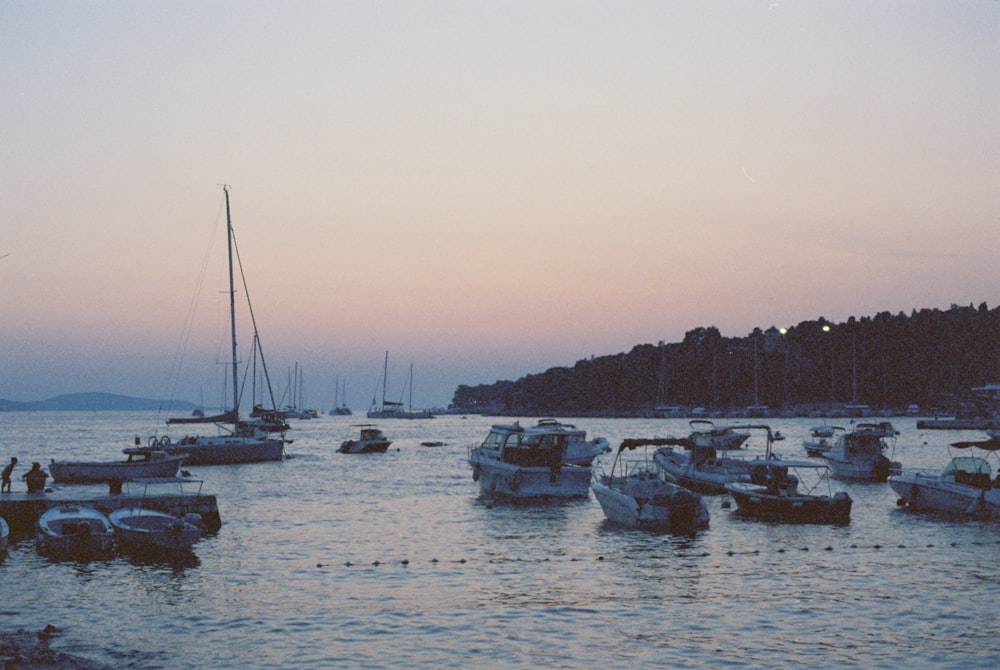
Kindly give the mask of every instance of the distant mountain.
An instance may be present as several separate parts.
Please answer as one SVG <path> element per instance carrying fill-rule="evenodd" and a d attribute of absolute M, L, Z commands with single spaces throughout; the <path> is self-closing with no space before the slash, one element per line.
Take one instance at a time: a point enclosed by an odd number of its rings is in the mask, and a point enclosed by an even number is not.
<path fill-rule="evenodd" d="M 23 402 L 0 399 L 0 411 L 156 411 L 160 410 L 181 411 L 191 411 L 196 408 L 195 404 L 183 401 L 168 401 L 139 398 L 99 392 L 89 392 L 60 395 L 46 400 Z"/>

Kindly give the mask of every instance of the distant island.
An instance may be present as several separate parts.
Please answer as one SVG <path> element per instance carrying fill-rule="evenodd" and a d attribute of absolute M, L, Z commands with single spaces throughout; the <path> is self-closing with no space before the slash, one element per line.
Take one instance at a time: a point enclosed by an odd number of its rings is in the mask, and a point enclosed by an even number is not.
<path fill-rule="evenodd" d="M 197 406 L 191 402 L 173 400 L 169 401 L 140 398 L 101 392 L 86 392 L 60 395 L 46 400 L 22 402 L 0 399 L 0 411 L 156 411 L 160 410 L 179 411 L 193 411 Z"/>

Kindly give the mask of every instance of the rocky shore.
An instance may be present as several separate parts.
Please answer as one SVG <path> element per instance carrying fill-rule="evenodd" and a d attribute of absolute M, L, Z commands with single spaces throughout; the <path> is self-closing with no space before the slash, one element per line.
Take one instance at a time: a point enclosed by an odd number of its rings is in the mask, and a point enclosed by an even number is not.
<path fill-rule="evenodd" d="M 111 670 L 110 666 L 72 655 L 56 651 L 50 648 L 49 641 L 59 635 L 60 630 L 48 624 L 43 630 L 35 632 L 20 629 L 12 632 L 0 630 L 0 666 L 6 670 Z"/>

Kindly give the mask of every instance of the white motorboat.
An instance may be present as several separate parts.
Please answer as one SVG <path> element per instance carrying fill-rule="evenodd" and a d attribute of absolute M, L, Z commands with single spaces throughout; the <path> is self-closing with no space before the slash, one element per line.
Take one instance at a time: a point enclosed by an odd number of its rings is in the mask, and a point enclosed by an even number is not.
<path fill-rule="evenodd" d="M 202 529 L 191 520 L 154 510 L 140 507 L 127 507 L 114 510 L 108 517 L 114 527 L 118 537 L 123 546 L 132 550 L 158 552 L 165 551 L 169 552 L 186 550 L 193 546 L 202 536 Z"/>
<path fill-rule="evenodd" d="M 684 533 L 692 533 L 709 526 L 709 516 L 708 509 L 700 495 L 674 483 L 666 481 L 655 469 L 648 457 L 642 460 L 623 460 L 622 455 L 625 450 L 660 445 L 664 441 L 660 439 L 625 439 L 620 446 L 609 473 L 597 476 L 590 485 L 608 521 L 635 529 Z"/>
<path fill-rule="evenodd" d="M 283 460 L 285 442 L 283 435 L 273 436 L 267 432 L 270 428 L 261 418 L 251 421 L 241 420 L 239 416 L 240 382 L 236 335 L 236 318 L 234 260 L 234 235 L 230 212 L 229 187 L 224 185 L 227 230 L 229 295 L 232 368 L 230 372 L 232 380 L 233 406 L 230 411 L 208 420 L 220 419 L 215 423 L 223 432 L 217 435 L 201 435 L 187 436 L 174 442 L 167 436 L 157 439 L 156 446 L 169 454 L 186 454 L 185 464 L 189 466 L 200 465 L 222 465 Z M 255 355 L 260 345 L 255 332 L 254 341 Z M 261 354 L 261 364 L 266 378 L 266 368 Z"/>
<path fill-rule="evenodd" d="M 40 553 L 48 556 L 85 559 L 109 553 L 113 546 L 114 532 L 108 518 L 92 507 L 74 504 L 63 504 L 49 509 L 40 516 L 37 522 L 37 546 Z"/>
<path fill-rule="evenodd" d="M 726 449 L 716 446 L 715 441 L 706 436 L 696 441 L 689 438 L 671 439 L 654 454 L 654 461 L 666 477 L 690 489 L 708 494 L 721 494 L 726 492 L 726 484 L 734 482 L 748 482 L 751 464 L 757 460 L 730 455 Z M 768 446 L 775 441 L 775 435 L 767 425 L 734 425 L 726 429 L 741 437 L 739 441 L 741 447 L 754 429 L 766 432 Z M 733 443 L 723 439 L 719 444 Z"/>
<path fill-rule="evenodd" d="M 1000 476 L 991 480 L 992 468 L 987 458 L 1000 452 L 1000 439 L 990 439 L 986 441 L 953 443 L 951 446 L 961 450 L 978 448 L 987 456 L 965 455 L 954 456 L 939 474 L 925 474 L 918 472 L 903 472 L 889 477 L 888 481 L 891 487 L 900 497 L 896 503 L 900 506 L 908 506 L 914 509 L 996 519 L 1000 519 Z"/>
<path fill-rule="evenodd" d="M 52 459 L 48 468 L 54 482 L 69 483 L 106 482 L 116 480 L 123 480 L 135 477 L 160 477 L 175 476 L 187 454 L 170 454 L 155 448 L 137 446 L 123 449 L 127 457 L 125 461 L 57 461 Z"/>
<path fill-rule="evenodd" d="M 683 486 L 702 493 L 713 494 L 725 493 L 727 483 L 741 481 L 749 481 L 749 470 L 752 460 L 730 456 L 724 451 L 718 452 L 714 446 L 698 445 L 691 445 L 688 438 L 668 440 L 665 446 L 659 448 L 652 458 L 665 476 Z"/>
<path fill-rule="evenodd" d="M 360 428 L 360 434 L 358 439 L 350 439 L 343 441 L 337 452 L 350 454 L 367 453 L 382 453 L 386 451 L 392 442 L 384 436 L 383 431 L 371 424 L 361 424 L 356 427 Z"/>
<path fill-rule="evenodd" d="M 149 487 L 176 487 L 178 496 L 185 497 L 184 486 L 196 484 L 199 492 L 203 481 L 176 477 L 136 478 L 128 482 L 129 488 L 141 486 L 144 490 L 132 503 L 111 512 L 108 518 L 122 547 L 131 551 L 160 553 L 183 551 L 191 548 L 202 536 L 203 527 L 200 514 L 190 513 L 179 516 L 151 508 L 146 500 Z M 132 495 L 131 489 L 127 495 Z"/>
<path fill-rule="evenodd" d="M 610 452 L 611 448 L 606 438 L 598 437 L 587 440 L 585 430 L 578 429 L 572 424 L 562 423 L 555 419 L 539 419 L 534 429 L 546 431 L 560 430 L 565 431 L 567 438 L 567 444 L 564 462 L 568 464 L 589 466 L 599 454 Z"/>
<path fill-rule="evenodd" d="M 900 464 L 893 462 L 884 454 L 889 447 L 887 440 L 892 440 L 895 445 L 896 433 L 891 424 L 860 423 L 850 432 L 841 432 L 833 448 L 822 455 L 829 464 L 834 478 L 850 481 L 875 482 L 885 482 L 889 475 L 900 471 Z"/>
<path fill-rule="evenodd" d="M 831 450 L 836 443 L 839 435 L 847 431 L 844 427 L 836 426 L 824 425 L 810 427 L 810 435 L 803 440 L 803 446 L 807 454 L 811 456 L 820 456 Z"/>
<path fill-rule="evenodd" d="M 488 435 L 480 446 L 469 446 L 468 461 L 472 469 L 473 480 L 478 482 L 482 494 L 517 499 L 548 498 L 587 498 L 592 470 L 589 466 L 564 464 L 564 457 L 569 438 L 566 430 L 561 427 L 537 427 L 526 429 L 515 423 L 493 425 Z"/>
<path fill-rule="evenodd" d="M 716 427 L 712 421 L 705 419 L 694 419 L 689 422 L 692 431 L 689 437 L 693 445 L 714 447 L 718 450 L 738 450 L 749 437 L 750 433 L 737 431 L 739 427 Z"/>

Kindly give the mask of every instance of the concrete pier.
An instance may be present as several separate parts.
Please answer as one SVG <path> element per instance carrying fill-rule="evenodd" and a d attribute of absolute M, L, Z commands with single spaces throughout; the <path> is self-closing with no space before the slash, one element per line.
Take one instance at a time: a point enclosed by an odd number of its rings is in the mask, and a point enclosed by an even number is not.
<path fill-rule="evenodd" d="M 0 514 L 7 522 L 13 535 L 34 535 L 37 519 L 48 509 L 65 504 L 74 504 L 90 506 L 105 514 L 122 507 L 136 505 L 178 515 L 191 512 L 200 514 L 207 530 L 213 533 L 221 528 L 221 520 L 215 495 L 201 494 L 158 494 L 150 492 L 145 495 L 135 495 L 135 491 L 122 493 L 109 493 L 109 486 L 81 485 L 55 488 L 39 493 L 16 492 L 0 494 Z"/>

